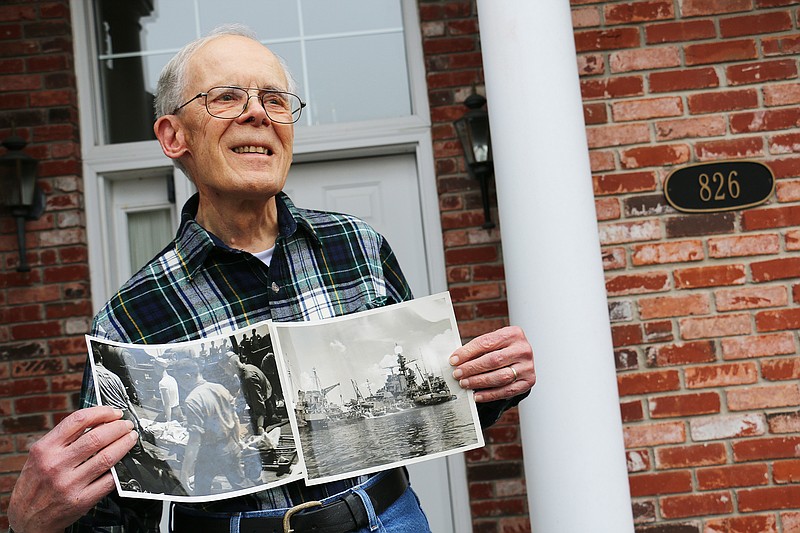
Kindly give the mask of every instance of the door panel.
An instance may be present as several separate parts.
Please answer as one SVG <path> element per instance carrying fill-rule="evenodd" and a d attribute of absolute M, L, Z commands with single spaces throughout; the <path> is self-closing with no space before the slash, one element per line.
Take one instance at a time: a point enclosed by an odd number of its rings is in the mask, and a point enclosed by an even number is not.
<path fill-rule="evenodd" d="M 431 285 L 427 265 L 415 154 L 396 155 L 313 163 L 294 163 L 284 190 L 299 207 L 348 213 L 363 219 L 385 236 L 391 245 L 416 296 L 430 295 Z M 409 467 L 413 487 L 419 496 L 433 532 L 438 533 L 454 532 L 449 465 L 446 457 L 414 464 Z"/>

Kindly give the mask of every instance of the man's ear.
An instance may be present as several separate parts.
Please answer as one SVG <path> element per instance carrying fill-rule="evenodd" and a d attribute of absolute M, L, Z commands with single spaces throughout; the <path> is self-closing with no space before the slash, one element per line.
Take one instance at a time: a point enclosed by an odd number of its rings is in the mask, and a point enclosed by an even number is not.
<path fill-rule="evenodd" d="M 165 115 L 158 118 L 154 125 L 154 132 L 160 144 L 165 155 L 172 159 L 178 159 L 187 152 L 187 148 L 183 132 L 183 127 L 178 118 L 174 115 Z"/>

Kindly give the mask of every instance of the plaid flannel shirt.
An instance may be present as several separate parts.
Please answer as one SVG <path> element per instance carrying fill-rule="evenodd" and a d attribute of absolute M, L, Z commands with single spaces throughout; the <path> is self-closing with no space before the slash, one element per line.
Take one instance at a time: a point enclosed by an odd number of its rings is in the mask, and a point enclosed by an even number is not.
<path fill-rule="evenodd" d="M 277 195 L 279 233 L 269 268 L 250 253 L 229 248 L 193 220 L 198 207 L 197 195 L 188 201 L 182 212 L 182 221 L 175 240 L 129 280 L 95 317 L 91 334 L 122 342 L 160 344 L 192 340 L 223 333 L 268 319 L 279 321 L 315 320 L 383 306 L 412 298 L 411 291 L 386 240 L 364 222 L 352 216 L 296 208 L 284 193 Z M 162 507 L 160 501 L 121 498 L 114 492 L 68 530 L 74 533 L 91 531 L 114 532 L 157 532 Z M 362 477 L 312 487 L 296 482 L 258 493 L 228 500 L 192 505 L 210 511 L 237 511 L 289 507 L 310 499 L 320 499 L 347 489 L 367 479 Z M 506 408 L 518 403 L 519 399 L 478 405 L 483 425 L 492 424 Z M 88 363 L 82 390 L 82 407 L 97 404 Z"/>

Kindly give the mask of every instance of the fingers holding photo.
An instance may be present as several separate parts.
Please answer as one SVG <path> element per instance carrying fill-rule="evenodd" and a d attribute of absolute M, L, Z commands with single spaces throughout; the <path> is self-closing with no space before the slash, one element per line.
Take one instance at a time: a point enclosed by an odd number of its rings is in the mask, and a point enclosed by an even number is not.
<path fill-rule="evenodd" d="M 515 326 L 509 326 L 477 337 L 454 352 L 450 359 L 450 363 L 454 367 L 453 375 L 462 388 L 476 390 L 475 402 L 485 402 L 509 398 L 525 392 L 532 388 L 536 380 L 533 351 L 522 329 Z"/>

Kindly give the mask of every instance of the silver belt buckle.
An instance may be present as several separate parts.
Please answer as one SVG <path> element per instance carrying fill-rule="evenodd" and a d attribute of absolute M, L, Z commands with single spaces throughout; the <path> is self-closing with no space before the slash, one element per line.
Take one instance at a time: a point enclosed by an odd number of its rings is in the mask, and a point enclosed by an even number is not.
<path fill-rule="evenodd" d="M 291 527 L 290 522 L 293 515 L 305 509 L 313 507 L 322 506 L 322 502 L 318 501 L 309 501 L 297 505 L 288 509 L 284 515 L 283 520 L 283 533 L 292 533 L 295 531 Z"/>

